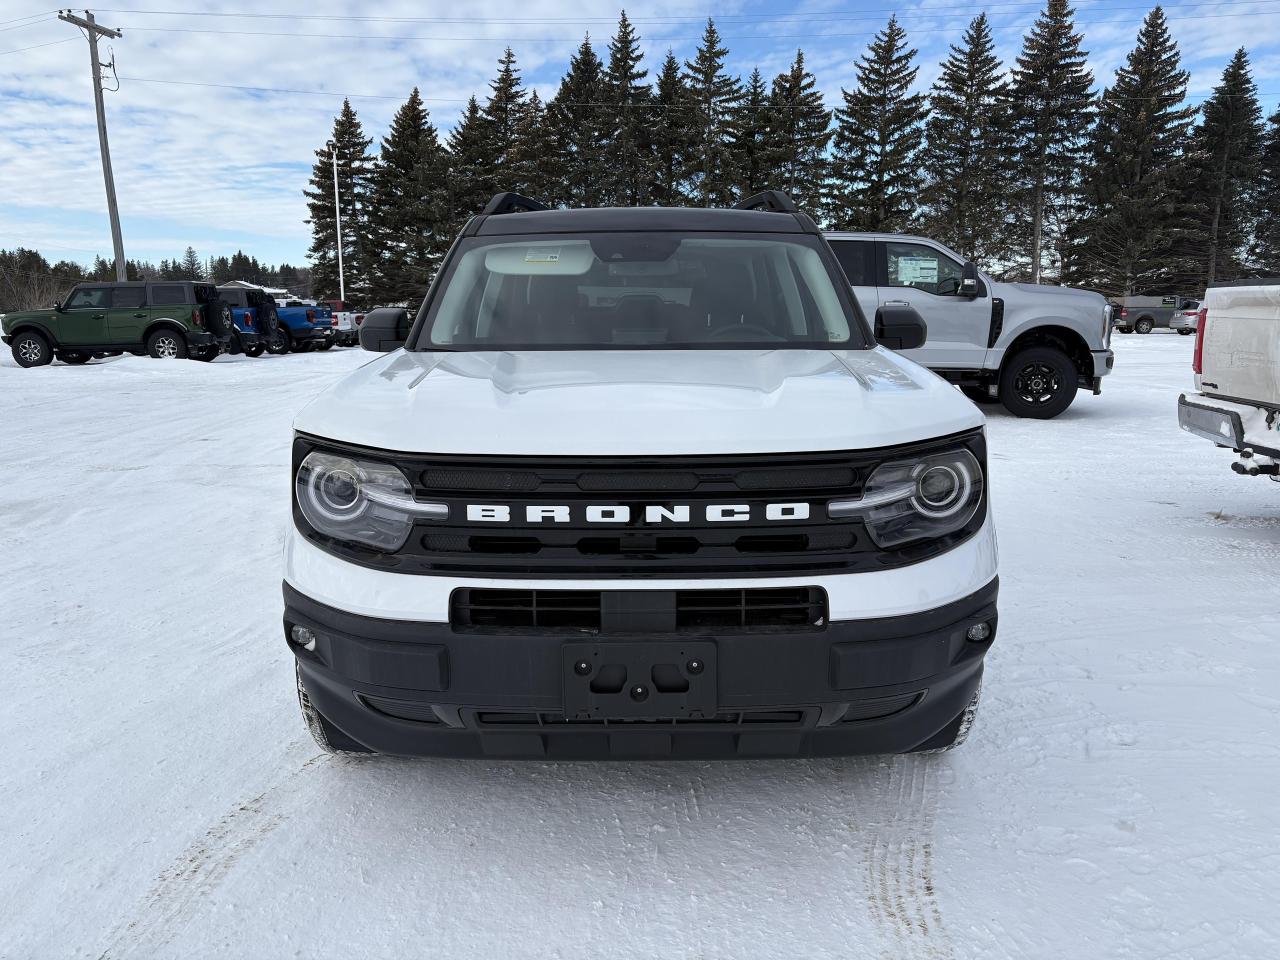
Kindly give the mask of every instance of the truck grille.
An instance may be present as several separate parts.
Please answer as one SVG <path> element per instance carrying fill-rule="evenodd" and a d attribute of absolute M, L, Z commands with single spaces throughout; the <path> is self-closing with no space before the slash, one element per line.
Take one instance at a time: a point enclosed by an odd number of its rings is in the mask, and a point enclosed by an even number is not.
<path fill-rule="evenodd" d="M 828 518 L 827 502 L 860 496 L 866 479 L 880 462 L 963 443 L 985 464 L 985 447 L 980 431 L 907 447 L 815 454 L 622 458 L 558 457 L 554 458 L 392 454 L 392 459 L 413 485 L 416 499 L 448 504 L 448 520 L 420 520 L 405 547 L 393 554 L 377 554 L 330 540 L 299 524 L 312 540 L 353 562 L 404 573 L 518 579 L 692 578 L 734 576 L 804 576 L 883 569 L 917 562 L 953 546 L 979 529 L 986 511 L 979 510 L 972 528 L 934 542 L 889 551 L 875 546 L 859 517 Z M 299 437 L 295 446 L 295 465 L 315 446 L 386 460 L 389 454 Z M 556 616 L 556 611 L 539 609 L 538 616 Z"/>

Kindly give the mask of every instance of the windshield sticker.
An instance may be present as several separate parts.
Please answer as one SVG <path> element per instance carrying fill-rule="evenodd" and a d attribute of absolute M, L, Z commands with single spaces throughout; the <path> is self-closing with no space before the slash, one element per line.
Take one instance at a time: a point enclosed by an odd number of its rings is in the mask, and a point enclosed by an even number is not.
<path fill-rule="evenodd" d="M 538 248 L 527 249 L 524 259 L 526 263 L 558 263 L 560 259 L 560 254 L 558 247 L 554 249 Z"/>

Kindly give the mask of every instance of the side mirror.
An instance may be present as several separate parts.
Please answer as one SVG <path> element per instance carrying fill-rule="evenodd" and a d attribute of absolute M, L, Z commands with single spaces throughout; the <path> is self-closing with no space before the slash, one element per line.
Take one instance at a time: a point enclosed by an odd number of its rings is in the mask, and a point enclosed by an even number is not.
<path fill-rule="evenodd" d="M 958 292 L 960 296 L 975 298 L 982 295 L 977 267 L 972 261 L 967 261 L 962 268 L 962 276 Z"/>
<path fill-rule="evenodd" d="M 909 306 L 882 306 L 877 309 L 875 318 L 874 333 L 877 343 L 891 350 L 908 350 L 918 348 L 926 342 L 927 334 L 927 324 L 915 309 Z"/>
<path fill-rule="evenodd" d="M 60 300 L 54 303 L 53 307 L 54 311 L 59 313 L 63 311 L 63 306 Z"/>
<path fill-rule="evenodd" d="M 365 313 L 359 332 L 359 339 L 362 349 L 373 352 L 390 352 L 403 346 L 409 336 L 410 320 L 408 310 L 401 308 L 378 308 Z"/>

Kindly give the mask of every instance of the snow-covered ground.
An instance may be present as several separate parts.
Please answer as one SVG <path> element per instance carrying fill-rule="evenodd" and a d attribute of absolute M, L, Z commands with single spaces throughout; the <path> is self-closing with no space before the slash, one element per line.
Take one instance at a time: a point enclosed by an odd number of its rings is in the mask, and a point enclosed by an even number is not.
<path fill-rule="evenodd" d="M 413 957 L 1267 958 L 1280 953 L 1280 484 L 1233 475 L 1228 454 L 1176 429 L 1176 394 L 1190 387 L 1190 337 L 1117 337 L 1117 367 L 1100 398 L 1082 396 L 1064 417 L 1046 424 L 990 414 L 992 471 L 1002 553 L 1001 636 L 989 659 L 982 712 L 969 743 L 951 756 L 830 761 L 579 765 L 377 759 L 362 763 L 319 756 L 299 718 L 280 622 L 280 547 L 287 516 L 290 419 L 306 399 L 369 357 L 357 351 L 197 363 L 131 359 L 23 371 L 0 359 L 0 955 L 7 958 L 244 957 Z"/>

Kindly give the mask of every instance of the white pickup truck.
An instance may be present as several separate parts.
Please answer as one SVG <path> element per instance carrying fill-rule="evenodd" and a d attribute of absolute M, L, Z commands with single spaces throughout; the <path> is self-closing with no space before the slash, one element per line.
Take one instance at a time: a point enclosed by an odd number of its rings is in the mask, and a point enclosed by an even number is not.
<path fill-rule="evenodd" d="M 1231 466 L 1237 473 L 1280 480 L 1280 279 L 1241 281 L 1208 289 L 1201 307 L 1193 363 L 1197 392 L 1179 396 L 1178 421 L 1183 430 L 1235 451 L 1238 456 Z"/>

